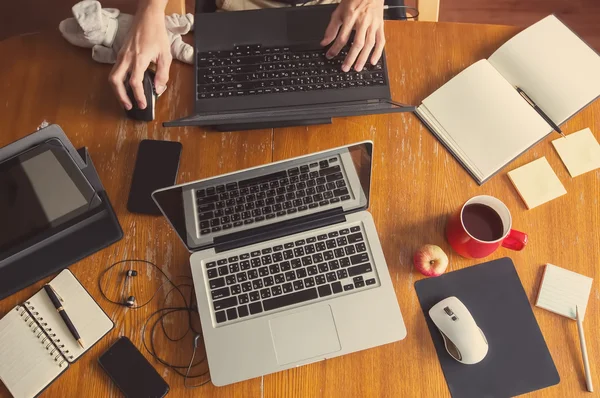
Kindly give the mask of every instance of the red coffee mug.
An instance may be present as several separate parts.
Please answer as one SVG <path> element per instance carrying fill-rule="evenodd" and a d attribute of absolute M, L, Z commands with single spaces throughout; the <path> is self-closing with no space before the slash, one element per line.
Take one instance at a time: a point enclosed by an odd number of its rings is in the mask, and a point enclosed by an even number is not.
<path fill-rule="evenodd" d="M 446 229 L 446 235 L 449 243 L 456 252 L 462 256 L 468 258 L 482 258 L 491 254 L 502 245 L 509 249 L 518 251 L 523 249 L 527 243 L 529 237 L 525 233 L 511 229 L 512 223 L 512 218 L 509 210 L 503 202 L 491 196 L 481 195 L 470 199 L 454 214 L 449 218 Z M 487 206 L 495 211 L 502 221 L 503 233 L 501 237 L 497 239 L 489 241 L 479 239 L 475 237 L 469 232 L 465 226 L 463 215 L 465 207 L 472 204 L 481 204 Z"/>

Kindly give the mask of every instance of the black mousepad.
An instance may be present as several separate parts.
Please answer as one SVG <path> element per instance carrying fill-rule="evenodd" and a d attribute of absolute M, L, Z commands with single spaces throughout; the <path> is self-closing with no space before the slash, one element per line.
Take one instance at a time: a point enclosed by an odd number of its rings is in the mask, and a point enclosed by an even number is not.
<path fill-rule="evenodd" d="M 496 260 L 449 273 L 435 278 L 424 279 L 416 282 L 415 287 L 446 381 L 452 397 L 471 397 L 475 398 L 488 397 L 512 397 L 557 384 L 561 381 L 511 258 L 502 258 Z M 489 352 L 482 361 L 473 365 L 465 365 L 456 361 L 447 353 L 440 333 L 428 314 L 429 309 L 441 300 L 454 295 L 464 303 L 471 313 L 475 321 L 483 331 L 489 345 Z"/>

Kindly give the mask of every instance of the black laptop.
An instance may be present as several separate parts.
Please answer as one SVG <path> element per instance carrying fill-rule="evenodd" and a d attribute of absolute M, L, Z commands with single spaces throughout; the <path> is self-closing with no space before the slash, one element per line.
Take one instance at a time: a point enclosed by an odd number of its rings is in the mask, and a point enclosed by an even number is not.
<path fill-rule="evenodd" d="M 392 102 L 386 63 L 384 54 L 376 65 L 367 64 L 362 72 L 342 72 L 341 67 L 351 42 L 335 58 L 328 60 L 320 43 L 336 4 L 323 6 L 293 7 L 233 12 L 199 13 L 195 15 L 195 87 L 195 113 L 188 117 L 164 123 L 165 126 L 212 126 L 219 130 L 236 130 L 330 123 L 332 117 L 352 116 L 395 112 L 414 111 L 414 107 Z"/>

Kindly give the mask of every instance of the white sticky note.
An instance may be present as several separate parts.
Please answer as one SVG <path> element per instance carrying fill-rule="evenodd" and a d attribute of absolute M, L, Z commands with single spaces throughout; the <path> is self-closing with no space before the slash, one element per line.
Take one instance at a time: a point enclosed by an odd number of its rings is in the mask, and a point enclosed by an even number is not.
<path fill-rule="evenodd" d="M 536 303 L 536 306 L 572 319 L 576 319 L 576 307 L 578 307 L 582 320 L 584 319 L 593 279 L 566 269 L 547 263 Z"/>
<path fill-rule="evenodd" d="M 598 168 L 600 168 L 600 145 L 589 128 L 570 134 L 565 138 L 561 138 L 551 141 L 557 152 L 572 177 L 575 177 Z"/>
<path fill-rule="evenodd" d="M 508 173 L 509 178 L 529 210 L 567 193 L 564 187 L 552 169 L 545 156 L 509 172 Z"/>

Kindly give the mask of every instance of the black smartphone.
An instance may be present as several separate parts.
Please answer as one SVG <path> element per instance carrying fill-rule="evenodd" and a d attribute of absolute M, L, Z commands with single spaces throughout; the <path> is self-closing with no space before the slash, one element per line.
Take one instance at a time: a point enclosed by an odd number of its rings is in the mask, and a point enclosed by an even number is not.
<path fill-rule="evenodd" d="M 127 337 L 121 337 L 103 354 L 99 357 L 98 362 L 125 396 L 129 398 L 160 398 L 165 396 L 169 391 L 169 386 L 162 378 L 159 374 Z"/>
<path fill-rule="evenodd" d="M 177 142 L 153 140 L 142 140 L 139 145 L 127 206 L 129 212 L 153 215 L 161 215 L 161 212 L 154 202 L 151 196 L 152 192 L 158 189 L 174 185 L 176 181 L 182 147 L 181 143 Z"/>

